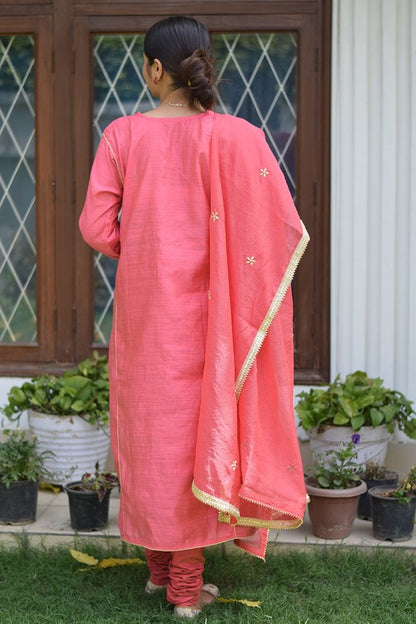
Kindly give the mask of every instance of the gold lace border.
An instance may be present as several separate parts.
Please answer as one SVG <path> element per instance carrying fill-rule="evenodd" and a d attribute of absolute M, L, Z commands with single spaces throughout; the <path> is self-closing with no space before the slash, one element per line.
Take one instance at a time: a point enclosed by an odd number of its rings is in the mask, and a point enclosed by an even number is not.
<path fill-rule="evenodd" d="M 302 221 L 302 236 L 292 256 L 281 282 L 263 321 L 255 337 L 235 382 L 235 393 L 238 400 L 246 380 L 263 343 L 271 324 L 279 309 L 293 278 L 298 265 L 306 249 L 308 243 L 310 239 L 307 231 Z"/>

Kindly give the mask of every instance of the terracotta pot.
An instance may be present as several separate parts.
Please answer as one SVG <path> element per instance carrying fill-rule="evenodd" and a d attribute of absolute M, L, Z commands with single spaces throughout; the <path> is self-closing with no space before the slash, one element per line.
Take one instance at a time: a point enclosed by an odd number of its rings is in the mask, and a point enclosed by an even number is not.
<path fill-rule="evenodd" d="M 344 489 L 324 489 L 312 484 L 316 481 L 311 477 L 307 477 L 305 481 L 306 489 L 310 499 L 308 509 L 313 531 L 315 536 L 326 539 L 341 539 L 349 536 L 357 511 L 359 497 L 366 491 L 367 487 L 364 481 L 359 481 L 355 487 Z"/>

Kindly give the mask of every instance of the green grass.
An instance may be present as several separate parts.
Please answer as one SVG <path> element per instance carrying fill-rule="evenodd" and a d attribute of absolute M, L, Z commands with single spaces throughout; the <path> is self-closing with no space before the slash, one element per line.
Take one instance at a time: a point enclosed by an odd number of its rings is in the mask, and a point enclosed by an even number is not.
<path fill-rule="evenodd" d="M 238 603 L 213 603 L 195 620 L 199 624 L 413 624 L 416 620 L 416 561 L 413 555 L 391 549 L 361 552 L 333 547 L 306 553 L 296 550 L 282 550 L 281 554 L 269 555 L 266 563 L 244 555 L 225 554 L 222 548 L 206 549 L 206 581 L 218 583 L 223 598 L 262 600 L 260 608 L 250 608 Z M 176 619 L 162 594 L 149 596 L 142 590 L 148 574 L 146 566 L 126 566 L 80 572 L 83 566 L 71 557 L 68 547 L 32 548 L 24 538 L 15 547 L 0 547 L 0 624 L 148 624 L 181 621 Z M 108 557 L 143 557 L 142 550 L 131 547 L 99 546 L 91 540 L 74 546 L 100 559 Z"/>

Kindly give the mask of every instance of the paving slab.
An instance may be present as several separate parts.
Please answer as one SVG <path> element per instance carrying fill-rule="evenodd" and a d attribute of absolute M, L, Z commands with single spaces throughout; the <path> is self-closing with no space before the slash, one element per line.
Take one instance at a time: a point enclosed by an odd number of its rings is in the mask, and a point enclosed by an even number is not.
<path fill-rule="evenodd" d="M 68 544 L 80 539 L 99 539 L 107 541 L 119 540 L 119 533 L 117 521 L 119 507 L 119 493 L 115 490 L 111 493 L 109 512 L 109 524 L 104 530 L 87 532 L 75 532 L 70 525 L 69 508 L 66 492 L 39 491 L 38 508 L 36 521 L 32 523 L 18 526 L 0 525 L 0 542 L 8 544 L 16 543 L 16 539 L 23 535 L 28 537 L 34 545 L 40 543 L 46 546 L 57 544 Z M 314 536 L 307 513 L 303 525 L 297 529 L 284 531 L 270 531 L 268 553 L 278 552 L 282 547 L 306 549 L 336 545 L 344 547 L 377 548 L 396 548 L 412 550 L 416 550 L 416 531 L 410 540 L 402 542 L 381 541 L 372 537 L 372 523 L 356 518 L 350 536 L 342 540 L 324 540 Z"/>

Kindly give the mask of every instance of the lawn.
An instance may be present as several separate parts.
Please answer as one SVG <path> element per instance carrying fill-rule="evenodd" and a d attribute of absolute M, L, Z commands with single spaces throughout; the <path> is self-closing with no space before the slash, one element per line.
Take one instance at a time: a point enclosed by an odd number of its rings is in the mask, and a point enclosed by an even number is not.
<path fill-rule="evenodd" d="M 375 549 L 370 552 L 332 547 L 305 552 L 295 549 L 282 549 L 282 553 L 268 556 L 266 563 L 252 557 L 226 552 L 220 546 L 206 551 L 206 581 L 218 584 L 224 599 L 260 601 L 260 607 L 250 607 L 238 602 L 217 602 L 207 607 L 195 621 L 200 624 L 414 624 L 416 620 L 416 561 L 414 555 L 393 549 Z M 149 596 L 142 590 L 148 575 L 146 565 L 136 564 L 94 569 L 72 558 L 69 546 L 31 547 L 27 540 L 21 538 L 13 547 L 0 546 L 0 624 L 146 624 L 185 621 L 176 619 L 163 594 Z M 102 546 L 91 540 L 77 543 L 74 548 L 102 560 L 111 557 L 124 558 L 143 558 L 141 549 L 123 546 Z"/>

